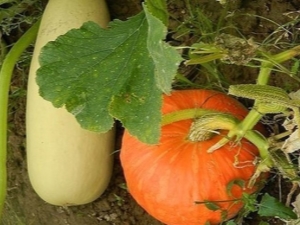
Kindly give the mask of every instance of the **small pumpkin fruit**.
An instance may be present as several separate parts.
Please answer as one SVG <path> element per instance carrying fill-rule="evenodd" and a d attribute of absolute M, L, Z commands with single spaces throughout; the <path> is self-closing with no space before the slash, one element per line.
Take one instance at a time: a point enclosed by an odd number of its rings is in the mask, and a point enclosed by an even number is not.
<path fill-rule="evenodd" d="M 207 140 L 195 142 L 189 140 L 188 135 L 193 119 L 188 119 L 172 123 L 162 127 L 160 141 L 158 145 L 149 145 L 141 142 L 126 131 L 123 137 L 120 158 L 129 191 L 135 200 L 151 215 L 162 222 L 171 225 L 193 225 L 216 224 L 234 217 L 244 205 L 241 199 L 243 193 L 252 193 L 258 190 L 257 184 L 252 188 L 247 188 L 247 184 L 255 171 L 254 162 L 258 154 L 257 148 L 246 140 L 242 139 L 239 144 L 228 143 L 220 149 L 211 153 L 206 151 L 228 132 L 223 131 Z M 201 108 L 214 110 L 231 114 L 238 119 L 244 118 L 248 111 L 236 100 L 222 93 L 209 90 L 183 90 L 175 91 L 169 96 L 164 96 L 162 110 L 163 115 L 185 109 Z"/>

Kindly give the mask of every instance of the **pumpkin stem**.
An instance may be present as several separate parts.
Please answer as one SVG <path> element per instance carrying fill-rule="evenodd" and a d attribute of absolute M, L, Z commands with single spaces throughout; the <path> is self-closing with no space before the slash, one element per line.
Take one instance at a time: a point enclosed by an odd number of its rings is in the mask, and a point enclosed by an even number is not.
<path fill-rule="evenodd" d="M 216 134 L 218 134 L 217 130 L 223 129 L 224 130 L 229 130 L 236 126 L 237 125 L 239 121 L 233 116 L 229 114 L 217 112 L 212 113 L 206 114 L 195 119 L 191 126 L 189 136 L 188 134 L 188 139 L 193 142 L 204 141 L 209 139 Z"/>
<path fill-rule="evenodd" d="M 163 126 L 177 122 L 182 120 L 193 119 L 198 118 L 204 115 L 211 113 L 215 113 L 218 111 L 201 108 L 192 108 L 190 109 L 186 109 L 180 110 L 165 114 L 162 117 L 162 121 L 161 126 Z"/>
<path fill-rule="evenodd" d="M 258 148 L 260 155 L 260 161 L 257 167 L 256 172 L 249 182 L 249 186 L 252 186 L 261 172 L 265 172 L 270 170 L 273 166 L 273 162 L 268 151 L 269 147 L 269 143 L 267 139 L 262 135 L 258 132 L 250 129 L 252 127 L 252 123 L 249 118 L 255 118 L 257 123 L 256 113 L 253 117 L 251 113 L 247 116 L 249 124 L 245 122 L 239 122 L 239 120 L 230 114 L 218 112 L 219 111 L 200 108 L 186 109 L 173 112 L 163 115 L 162 120 L 162 126 L 166 125 L 183 120 L 192 119 L 195 121 L 192 123 L 188 137 L 189 140 L 194 142 L 198 141 L 202 141 L 210 139 L 213 135 L 218 134 L 218 130 L 227 130 L 231 131 L 234 129 L 237 134 L 239 134 L 239 138 L 243 137 L 252 143 Z M 244 127 L 249 127 L 245 132 L 243 129 Z M 212 152 L 209 149 L 208 152 Z"/>

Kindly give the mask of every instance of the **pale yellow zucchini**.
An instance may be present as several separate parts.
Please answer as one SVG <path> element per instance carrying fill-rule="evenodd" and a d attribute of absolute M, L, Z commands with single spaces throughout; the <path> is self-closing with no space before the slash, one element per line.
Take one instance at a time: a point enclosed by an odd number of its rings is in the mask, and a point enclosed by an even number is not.
<path fill-rule="evenodd" d="M 50 0 L 43 15 L 30 69 L 28 89 L 26 122 L 27 130 L 27 160 L 29 177 L 32 185 L 37 194 L 44 200 L 50 204 L 66 206 L 67 205 L 76 205 L 89 203 L 99 197 L 107 187 L 111 177 L 113 161 L 112 153 L 114 146 L 114 129 L 104 134 L 95 133 L 82 129 L 72 114 L 68 113 L 63 107 L 59 109 L 52 106 L 52 104 L 39 96 L 38 87 L 35 80 L 36 76 L 36 72 L 39 66 L 38 59 L 41 48 L 48 42 L 54 40 L 60 35 L 65 33 L 72 28 L 79 28 L 85 21 L 94 21 L 105 27 L 109 20 L 109 14 L 104 0 Z"/>

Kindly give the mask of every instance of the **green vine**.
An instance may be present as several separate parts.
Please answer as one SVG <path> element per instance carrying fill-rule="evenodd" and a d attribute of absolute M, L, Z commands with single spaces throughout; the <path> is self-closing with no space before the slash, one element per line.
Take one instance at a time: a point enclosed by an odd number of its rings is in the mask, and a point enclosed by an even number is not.
<path fill-rule="evenodd" d="M 7 111 L 8 107 L 9 91 L 10 83 L 14 67 L 23 52 L 36 38 L 39 26 L 39 22 L 37 22 L 17 41 L 7 54 L 3 62 L 0 72 L 0 104 L 2 109 L 0 111 L 0 217 L 2 214 L 6 195 L 7 183 L 6 161 L 7 155 L 7 115 L 8 117 Z"/>

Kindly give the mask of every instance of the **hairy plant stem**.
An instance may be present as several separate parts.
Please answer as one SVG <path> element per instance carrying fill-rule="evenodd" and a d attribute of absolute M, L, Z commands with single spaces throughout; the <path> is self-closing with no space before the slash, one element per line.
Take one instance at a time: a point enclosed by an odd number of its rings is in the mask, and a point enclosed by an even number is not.
<path fill-rule="evenodd" d="M 0 72 L 0 104 L 1 108 L 0 113 L 0 219 L 2 214 L 6 195 L 7 183 L 6 159 L 7 155 L 7 131 L 8 107 L 9 91 L 10 83 L 15 64 L 16 64 L 19 58 L 23 52 L 36 38 L 39 26 L 39 22 L 37 22 L 17 41 L 7 54 L 3 62 Z"/>

